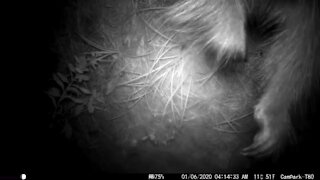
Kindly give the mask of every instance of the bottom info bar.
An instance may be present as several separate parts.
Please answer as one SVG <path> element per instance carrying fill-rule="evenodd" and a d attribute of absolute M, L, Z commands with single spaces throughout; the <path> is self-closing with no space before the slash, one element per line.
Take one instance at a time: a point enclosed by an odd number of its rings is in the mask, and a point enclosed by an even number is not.
<path fill-rule="evenodd" d="M 146 175 L 148 180 L 152 180 L 171 179 L 192 180 L 225 180 L 223 179 L 232 180 L 269 180 L 286 179 L 284 180 L 290 179 L 294 180 L 298 179 L 304 179 L 308 180 L 319 179 L 312 173 L 291 174 L 279 173 L 267 173 L 263 174 L 259 173 L 256 174 L 252 173 L 238 173 L 240 174 L 234 173 L 230 174 L 226 173 L 205 173 L 201 174 L 193 173 L 184 173 L 182 174 L 148 174 Z"/>

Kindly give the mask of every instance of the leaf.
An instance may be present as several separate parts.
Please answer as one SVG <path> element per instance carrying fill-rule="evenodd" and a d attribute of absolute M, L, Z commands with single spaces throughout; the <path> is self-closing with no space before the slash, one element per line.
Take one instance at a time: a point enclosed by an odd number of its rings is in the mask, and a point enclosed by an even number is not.
<path fill-rule="evenodd" d="M 51 88 L 47 93 L 49 96 L 54 97 L 60 97 L 61 95 L 60 90 L 59 89 L 54 87 L 55 88 Z"/>
<path fill-rule="evenodd" d="M 92 94 L 90 90 L 83 87 L 79 87 L 80 90 L 85 94 Z"/>
<path fill-rule="evenodd" d="M 67 90 L 68 93 L 73 93 L 77 95 L 77 96 L 81 94 L 81 93 L 77 88 L 72 86 L 73 87 L 69 87 Z"/>
<path fill-rule="evenodd" d="M 76 67 L 76 71 L 80 74 L 82 74 L 88 72 L 89 72 L 89 68 L 87 67 Z"/>
<path fill-rule="evenodd" d="M 64 89 L 64 85 L 62 81 L 60 80 L 56 74 L 54 74 L 53 77 L 54 81 L 63 89 Z"/>
<path fill-rule="evenodd" d="M 69 62 L 68 67 L 71 72 L 75 72 L 75 67 L 70 63 Z"/>
<path fill-rule="evenodd" d="M 90 77 L 86 75 L 81 74 L 77 74 L 75 78 L 78 82 L 86 81 L 90 80 Z"/>
<path fill-rule="evenodd" d="M 58 72 L 57 74 L 62 81 L 66 83 L 68 82 L 68 80 L 66 76 Z"/>
<path fill-rule="evenodd" d="M 80 90 L 78 90 L 80 94 L 83 94 L 90 95 L 94 93 L 94 91 L 92 91 L 84 87 L 79 86 L 77 85 L 73 85 L 73 87 L 78 89 Z"/>
<path fill-rule="evenodd" d="M 82 62 L 78 63 L 77 67 L 78 67 L 84 70 L 85 68 L 86 70 L 89 65 L 86 58 L 84 57 L 79 58 L 82 60 L 80 61 Z"/>
<path fill-rule="evenodd" d="M 74 56 L 75 59 L 77 63 L 76 66 L 75 70 L 79 73 L 81 74 L 90 70 L 88 68 L 89 64 L 87 62 L 87 58 L 86 60 L 85 56 L 78 56 L 80 57 Z"/>
<path fill-rule="evenodd" d="M 87 65 L 87 61 L 85 57 L 86 56 L 79 56 L 81 57 L 74 56 L 74 57 L 76 61 L 79 65 L 80 66 L 82 67 Z"/>
<path fill-rule="evenodd" d="M 81 74 L 84 73 L 84 70 L 80 68 L 76 67 L 75 69 L 77 73 Z"/>
<path fill-rule="evenodd" d="M 78 98 L 70 96 L 65 97 L 71 100 L 75 103 L 82 104 L 86 104 L 88 100 L 86 99 L 88 98 Z"/>
<path fill-rule="evenodd" d="M 98 65 L 98 60 L 94 59 L 90 61 L 90 66 L 94 69 L 96 69 Z"/>
<path fill-rule="evenodd" d="M 80 63 L 80 59 L 76 56 L 74 56 L 75 59 L 77 63 Z"/>
<path fill-rule="evenodd" d="M 80 115 L 83 111 L 84 109 L 84 105 L 77 105 L 74 110 L 74 112 L 75 116 L 76 116 Z"/>

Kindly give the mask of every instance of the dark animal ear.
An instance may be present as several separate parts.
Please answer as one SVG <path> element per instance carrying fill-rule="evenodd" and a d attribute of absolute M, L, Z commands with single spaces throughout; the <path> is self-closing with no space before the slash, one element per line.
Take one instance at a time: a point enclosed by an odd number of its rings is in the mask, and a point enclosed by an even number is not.
<path fill-rule="evenodd" d="M 272 6 L 267 3 L 268 4 L 263 6 L 265 7 L 259 7 L 249 10 L 247 16 L 245 27 L 247 36 L 247 38 L 257 43 L 264 43 L 272 41 L 275 36 L 280 33 L 284 30 L 284 18 L 282 17 L 278 14 L 273 13 L 271 10 Z"/>

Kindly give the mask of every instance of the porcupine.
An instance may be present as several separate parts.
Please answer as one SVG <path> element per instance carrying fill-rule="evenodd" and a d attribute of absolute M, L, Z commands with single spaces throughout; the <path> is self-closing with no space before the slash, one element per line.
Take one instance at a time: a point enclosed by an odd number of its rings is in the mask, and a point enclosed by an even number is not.
<path fill-rule="evenodd" d="M 254 107 L 254 118 L 260 128 L 255 136 L 251 145 L 243 149 L 243 154 L 247 156 L 260 157 L 268 156 L 280 150 L 294 135 L 292 124 L 292 119 L 289 112 L 291 107 L 301 102 L 313 90 L 319 88 L 320 70 L 320 48 L 319 41 L 320 37 L 319 22 L 319 2 L 315 0 L 306 1 L 298 0 L 217 0 L 182 0 L 169 7 L 165 15 L 167 19 L 166 24 L 176 31 L 184 34 L 185 39 L 180 41 L 184 46 L 201 48 L 203 52 L 211 55 L 208 60 L 214 62 L 215 66 L 221 69 L 225 66 L 247 58 L 249 40 L 254 39 L 259 43 L 265 45 L 264 56 L 257 70 L 261 80 L 261 96 L 258 102 Z M 305 121 L 302 117 L 300 121 Z"/>

